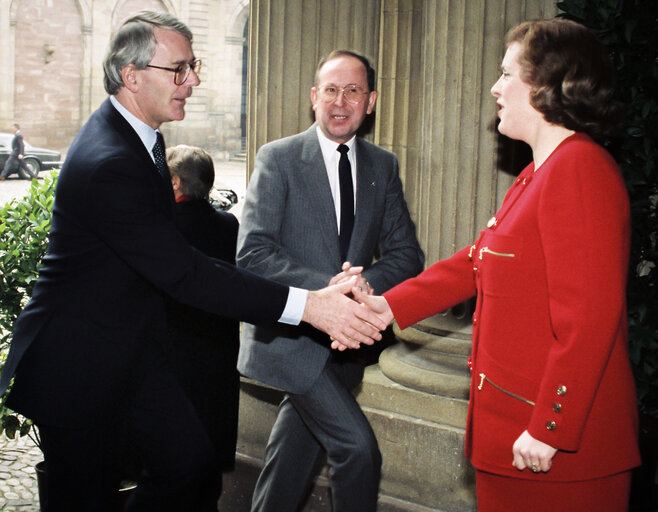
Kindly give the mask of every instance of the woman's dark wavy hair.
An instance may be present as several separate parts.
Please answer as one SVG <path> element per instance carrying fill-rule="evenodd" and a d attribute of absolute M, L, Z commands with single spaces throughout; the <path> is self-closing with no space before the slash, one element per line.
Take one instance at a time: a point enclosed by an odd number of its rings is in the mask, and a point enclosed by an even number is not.
<path fill-rule="evenodd" d="M 525 21 L 507 33 L 507 46 L 518 42 L 523 46 L 519 56 L 522 80 L 531 85 L 533 90 L 530 101 L 532 106 L 542 113 L 548 122 L 597 137 L 612 134 L 619 124 L 622 114 L 622 104 L 613 100 L 614 70 L 607 50 L 589 29 L 573 21 L 561 19 Z"/>

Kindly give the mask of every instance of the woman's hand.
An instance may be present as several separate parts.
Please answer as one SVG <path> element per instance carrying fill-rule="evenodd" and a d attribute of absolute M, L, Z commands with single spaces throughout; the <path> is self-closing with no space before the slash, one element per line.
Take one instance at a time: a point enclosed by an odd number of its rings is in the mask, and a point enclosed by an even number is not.
<path fill-rule="evenodd" d="M 552 460 L 558 450 L 532 437 L 526 429 L 515 442 L 513 446 L 513 466 L 520 470 L 528 469 L 536 473 L 541 471 L 548 472 L 551 468 L 552 464 Z"/>

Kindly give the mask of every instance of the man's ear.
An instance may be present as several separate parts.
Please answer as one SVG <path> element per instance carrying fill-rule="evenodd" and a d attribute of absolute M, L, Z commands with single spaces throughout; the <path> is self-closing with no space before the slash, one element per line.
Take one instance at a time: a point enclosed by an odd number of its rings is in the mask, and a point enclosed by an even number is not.
<path fill-rule="evenodd" d="M 125 66 L 121 69 L 121 75 L 124 86 L 132 92 L 136 92 L 138 89 L 138 77 L 137 75 L 139 70 L 132 63 Z"/>
<path fill-rule="evenodd" d="M 174 191 L 179 191 L 181 188 L 181 181 L 179 176 L 177 175 L 172 175 L 171 178 L 172 186 Z"/>
<path fill-rule="evenodd" d="M 371 91 L 368 96 L 367 114 L 371 114 L 374 110 L 376 102 L 378 95 L 377 91 Z"/>
<path fill-rule="evenodd" d="M 318 97 L 318 93 L 317 89 L 314 85 L 310 90 L 310 97 L 313 111 L 316 111 L 317 109 Z"/>

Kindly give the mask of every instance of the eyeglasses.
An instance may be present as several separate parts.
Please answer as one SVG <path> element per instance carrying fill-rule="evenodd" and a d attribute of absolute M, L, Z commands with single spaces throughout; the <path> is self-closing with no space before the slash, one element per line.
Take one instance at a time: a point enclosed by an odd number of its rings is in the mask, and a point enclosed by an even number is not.
<path fill-rule="evenodd" d="M 166 67 L 154 65 L 147 64 L 146 68 L 148 67 L 165 70 L 169 71 L 174 72 L 174 81 L 175 85 L 180 85 L 184 84 L 189 76 L 191 70 L 194 70 L 195 74 L 199 74 L 202 66 L 202 62 L 200 59 L 196 59 L 190 62 L 182 64 L 175 68 Z"/>
<path fill-rule="evenodd" d="M 362 87 L 356 84 L 350 84 L 343 87 L 339 87 L 332 84 L 327 84 L 317 88 L 318 94 L 322 101 L 329 103 L 337 100 L 338 96 L 342 93 L 346 101 L 355 104 L 359 104 L 369 92 L 364 91 Z"/>

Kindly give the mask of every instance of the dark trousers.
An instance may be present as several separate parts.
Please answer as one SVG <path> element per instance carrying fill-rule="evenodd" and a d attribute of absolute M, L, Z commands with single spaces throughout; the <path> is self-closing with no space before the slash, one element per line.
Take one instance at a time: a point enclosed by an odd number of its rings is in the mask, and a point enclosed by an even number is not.
<path fill-rule="evenodd" d="M 322 451 L 326 451 L 331 487 L 333 510 L 340 512 L 372 512 L 376 511 L 381 467 L 381 458 L 376 439 L 367 419 L 350 391 L 360 380 L 363 371 L 358 372 L 354 380 L 353 368 L 337 363 L 330 358 L 330 362 L 308 392 L 302 395 L 287 394 L 281 404 L 265 451 L 265 464 L 257 482 L 252 503 L 252 511 L 283 512 L 295 512 L 307 494 L 312 483 Z"/>
<path fill-rule="evenodd" d="M 22 159 L 18 159 L 16 156 L 9 156 L 7 160 L 1 173 L 1 177 L 5 178 L 16 171 L 21 179 L 30 179 L 36 177 L 35 175 L 25 163 Z"/>
<path fill-rule="evenodd" d="M 48 512 L 116 512 L 118 508 L 118 490 L 127 453 L 138 457 L 142 471 L 137 487 L 126 506 L 125 511 L 136 512 L 212 512 L 217 512 L 217 471 L 212 445 L 192 406 L 184 395 L 174 376 L 166 368 L 162 361 L 158 361 L 145 374 L 125 413 L 117 414 L 122 418 L 118 423 L 97 428 L 78 429 L 38 425 L 46 463 Z"/>

